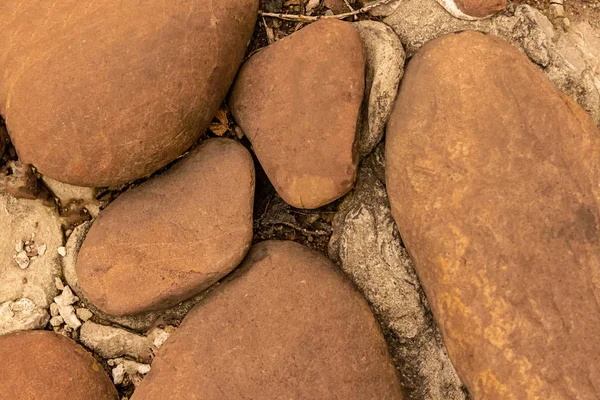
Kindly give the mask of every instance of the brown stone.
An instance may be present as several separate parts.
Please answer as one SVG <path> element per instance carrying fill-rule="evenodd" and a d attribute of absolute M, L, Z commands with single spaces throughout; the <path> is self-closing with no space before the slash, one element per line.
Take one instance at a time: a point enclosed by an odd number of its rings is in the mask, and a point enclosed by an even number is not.
<path fill-rule="evenodd" d="M 153 362 L 152 370 L 136 391 L 132 400 L 193 399 L 324 399 L 371 400 L 402 399 L 399 382 L 380 330 L 366 302 L 346 277 L 323 255 L 293 242 L 269 241 L 255 245 L 236 273 L 212 292 L 188 314 L 179 330 L 169 338 Z"/>
<path fill-rule="evenodd" d="M 57 400 L 61 399 L 78 400 L 118 400 L 118 395 L 116 390 L 102 366 L 82 347 L 71 340 L 61 335 L 46 331 L 28 331 L 0 336 L 0 383 L 0 398 L 9 400 Z"/>
<path fill-rule="evenodd" d="M 387 131 L 386 154 L 387 187 L 394 216 L 438 322 L 451 359 L 474 399 L 596 399 L 600 389 L 600 342 L 597 337 L 600 324 L 600 203 L 599 169 L 600 135 L 592 120 L 574 101 L 559 93 L 536 66 L 518 50 L 497 37 L 474 32 L 446 35 L 425 45 L 409 63 Z"/>
<path fill-rule="evenodd" d="M 229 139 L 209 139 L 164 173 L 121 195 L 102 212 L 94 222 L 83 243 L 77 262 L 76 270 L 81 290 L 89 301 L 106 313 L 116 315 L 130 315 L 142 312 L 167 308 L 198 294 L 223 277 L 241 262 L 250 246 L 252 237 L 254 182 L 254 165 L 249 153 L 241 144 Z"/>
<path fill-rule="evenodd" d="M 0 47 L 2 54 L 0 61 L 0 113 L 5 119 L 14 145 L 22 161 L 35 165 L 41 173 L 57 180 L 80 186 L 104 186 L 120 184 L 148 175 L 176 158 L 192 145 L 208 125 L 227 92 L 242 59 L 253 30 L 258 4 L 258 0 L 233 0 L 213 3 L 152 0 L 144 1 L 108 0 L 91 4 L 75 0 L 65 0 L 55 3 L 39 0 L 24 2 L 17 0 L 3 0 L 0 4 Z"/>
<path fill-rule="evenodd" d="M 475 17 L 486 17 L 496 13 L 506 8 L 507 4 L 507 0 L 450 0 L 455 2 L 457 7 L 464 13 L 470 16 Z"/>
<path fill-rule="evenodd" d="M 357 156 L 354 147 L 357 125 L 364 89 L 365 54 L 358 32 L 350 23 L 330 20 L 323 20 L 312 24 L 266 48 L 249 59 L 243 66 L 233 87 L 230 102 L 233 115 L 252 143 L 253 149 L 270 180 L 281 197 L 292 206 L 303 208 L 315 208 L 331 202 L 347 193 L 353 186 L 356 175 Z"/>

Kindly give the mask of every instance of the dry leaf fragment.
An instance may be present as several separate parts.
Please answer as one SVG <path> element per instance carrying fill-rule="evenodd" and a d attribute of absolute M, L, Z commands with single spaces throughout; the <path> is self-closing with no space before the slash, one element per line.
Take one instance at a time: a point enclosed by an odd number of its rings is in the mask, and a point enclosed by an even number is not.
<path fill-rule="evenodd" d="M 228 110 L 226 106 L 222 105 L 220 109 L 217 112 L 213 120 L 216 118 L 217 122 L 212 122 L 209 128 L 212 132 L 218 136 L 223 136 L 230 129 L 228 117 Z"/>

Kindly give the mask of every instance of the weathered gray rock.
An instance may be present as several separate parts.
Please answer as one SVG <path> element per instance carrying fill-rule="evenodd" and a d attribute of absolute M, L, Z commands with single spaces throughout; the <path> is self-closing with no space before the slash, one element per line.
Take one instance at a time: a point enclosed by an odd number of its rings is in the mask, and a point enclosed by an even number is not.
<path fill-rule="evenodd" d="M 400 4 L 404 0 L 388 0 L 387 2 L 371 9 L 369 12 L 370 15 L 378 17 L 385 17 L 390 15 L 394 13 Z M 359 4 L 363 6 L 375 3 L 375 1 L 363 0 L 359 0 Z"/>
<path fill-rule="evenodd" d="M 600 29 L 595 28 L 586 22 L 580 22 L 572 26 L 567 32 L 557 31 L 550 31 L 557 36 L 552 36 L 556 42 L 554 56 L 551 63 L 546 69 L 546 75 L 561 91 L 575 99 L 592 117 L 600 127 Z M 544 15 L 536 11 L 538 20 L 550 23 Z"/>
<path fill-rule="evenodd" d="M 392 216 L 384 183 L 383 145 L 380 145 L 361 165 L 354 191 L 345 199 L 333 221 L 333 234 L 330 241 L 329 254 L 355 283 L 369 302 L 384 332 L 408 399 L 449 400 L 467 399 L 465 391 L 448 357 L 437 327 L 431 316 L 430 310 L 408 254 L 404 248 Z"/>
<path fill-rule="evenodd" d="M 135 334 L 119 328 L 99 324 L 89 321 L 81 325 L 80 334 L 80 339 L 83 344 L 104 358 L 115 358 L 125 356 L 131 357 L 139 361 L 146 362 L 151 361 L 153 354 L 153 344 L 147 337 Z"/>
<path fill-rule="evenodd" d="M 54 209 L 45 206 L 38 200 L 17 199 L 0 191 L 0 334 L 16 330 L 42 328 L 49 319 L 46 310 L 57 292 L 54 279 L 60 275 L 61 267 L 57 250 L 62 244 L 63 238 L 59 216 Z"/>
<path fill-rule="evenodd" d="M 66 246 L 66 255 L 63 259 L 63 271 L 65 279 L 69 285 L 81 300 L 92 312 L 97 317 L 102 320 L 123 326 L 137 332 L 144 332 L 151 328 L 159 319 L 172 323 L 177 324 L 184 318 L 191 308 L 209 293 L 213 289 L 211 288 L 204 292 L 171 308 L 158 312 L 150 312 L 132 316 L 116 316 L 105 313 L 97 308 L 90 302 L 85 297 L 79 286 L 79 282 L 77 278 L 75 267 L 80 248 L 91 225 L 89 221 L 75 228 L 69 237 Z"/>
<path fill-rule="evenodd" d="M 488 19 L 476 21 L 468 21 L 455 18 L 451 15 L 435 0 L 404 0 L 394 14 L 383 20 L 386 24 L 390 25 L 399 36 L 405 48 L 408 57 L 412 57 L 421 46 L 429 41 L 445 34 L 467 30 L 475 30 L 487 33 L 492 33 L 502 37 L 524 51 L 533 61 L 542 66 L 546 66 L 550 63 L 549 45 L 545 33 L 536 21 L 531 7 L 524 5 L 516 7 L 512 13 L 504 13 Z"/>
<path fill-rule="evenodd" d="M 381 140 L 384 134 L 385 127 L 396 97 L 400 80 L 403 74 L 405 57 L 404 50 L 398 37 L 390 27 L 382 23 L 373 21 L 362 21 L 354 23 L 358 31 L 365 48 L 367 63 L 366 74 L 365 97 L 363 103 L 361 115 L 361 124 L 359 129 L 358 150 L 360 156 L 364 156 L 372 151 Z"/>
<path fill-rule="evenodd" d="M 50 317 L 45 309 L 37 306 L 33 301 L 27 298 L 22 298 L 15 301 L 6 301 L 0 304 L 0 335 L 17 331 L 37 329 L 45 326 Z"/>
<path fill-rule="evenodd" d="M 521 5 L 490 18 L 476 21 L 468 21 L 455 18 L 434 0 L 404 0 L 394 14 L 385 19 L 385 23 L 391 26 L 401 39 L 408 57 L 412 57 L 421 46 L 431 40 L 448 33 L 469 30 L 475 30 L 500 36 L 523 51 L 533 61 L 542 67 L 547 77 L 559 90 L 575 99 L 593 118 L 600 127 L 600 92 L 598 78 L 591 74 L 589 68 L 582 71 L 570 66 L 563 55 L 555 49 L 552 39 L 554 34 L 552 26 L 544 15 L 528 5 Z"/>

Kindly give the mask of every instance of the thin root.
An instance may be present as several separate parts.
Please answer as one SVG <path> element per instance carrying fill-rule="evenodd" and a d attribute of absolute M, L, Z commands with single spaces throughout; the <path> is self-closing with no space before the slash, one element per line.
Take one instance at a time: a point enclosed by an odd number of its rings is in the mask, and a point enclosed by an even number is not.
<path fill-rule="evenodd" d="M 387 4 L 394 0 L 380 0 L 375 2 L 368 4 L 361 8 L 353 11 L 335 15 L 323 16 L 313 16 L 290 14 L 273 13 L 259 12 L 261 16 L 266 17 L 276 18 L 284 20 L 302 22 L 314 22 L 323 19 L 343 19 L 368 12 L 372 9 Z"/>

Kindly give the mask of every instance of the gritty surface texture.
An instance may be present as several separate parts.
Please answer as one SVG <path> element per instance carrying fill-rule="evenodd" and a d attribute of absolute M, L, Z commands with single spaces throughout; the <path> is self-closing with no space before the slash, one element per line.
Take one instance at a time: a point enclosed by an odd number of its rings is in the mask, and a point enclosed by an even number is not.
<path fill-rule="evenodd" d="M 128 315 L 171 307 L 202 292 L 228 273 L 241 262 L 251 243 L 252 237 L 252 213 L 254 190 L 254 168 L 251 156 L 244 147 L 230 139 L 209 139 L 166 172 L 123 194 L 107 207 L 94 222 L 85 239 L 78 257 L 76 271 L 80 286 L 86 298 L 105 313 L 116 315 Z"/>
<path fill-rule="evenodd" d="M 597 339 L 597 328 L 600 324 L 599 172 L 597 155 L 600 150 L 599 134 L 592 120 L 574 101 L 559 93 L 532 62 L 503 40 L 490 35 L 468 32 L 444 36 L 426 45 L 409 63 L 387 131 L 386 152 L 386 178 L 393 214 L 439 324 L 452 361 L 474 398 L 497 399 L 547 398 L 595 400 L 600 389 L 600 343 Z"/>
<path fill-rule="evenodd" d="M 317 208 L 333 201 L 349 191 L 354 183 L 358 158 L 355 151 L 355 140 L 360 109 L 364 92 L 364 79 L 365 59 L 363 47 L 358 32 L 350 23 L 330 20 L 314 23 L 262 50 L 250 58 L 242 67 L 232 90 L 230 104 L 234 117 L 250 140 L 254 152 L 277 191 L 286 202 L 298 208 Z"/>
<path fill-rule="evenodd" d="M 525 5 L 510 8 L 490 18 L 478 21 L 467 21 L 454 18 L 434 0 L 406 0 L 399 7 L 396 12 L 385 20 L 399 36 L 409 57 L 416 53 L 421 46 L 430 41 L 447 33 L 471 30 L 494 34 L 500 36 L 523 51 L 532 61 L 542 67 L 547 77 L 558 89 L 578 102 L 592 117 L 598 126 L 600 126 L 600 75 L 589 65 L 585 71 L 570 64 L 568 55 L 563 55 L 560 46 L 555 48 L 554 43 L 564 35 L 553 28 L 551 22 L 537 10 Z M 567 48 L 576 53 L 583 51 L 577 43 L 569 42 Z"/>
<path fill-rule="evenodd" d="M 295 243 L 282 241 L 267 241 L 254 246 L 238 272 L 208 296 L 190 312 L 179 329 L 164 346 L 154 362 L 150 373 L 134 394 L 133 400 L 191 399 L 200 398 L 209 400 L 261 398 L 270 399 L 370 399 L 374 400 L 401 399 L 399 382 L 380 330 L 366 302 L 349 281 L 322 255 Z"/>
<path fill-rule="evenodd" d="M 383 329 L 395 364 L 400 375 L 407 399 L 448 400 L 462 400 L 467 398 L 465 391 L 449 359 L 412 264 L 401 240 L 392 216 L 384 184 L 383 144 L 361 164 L 355 189 L 345 199 L 333 222 L 334 231 L 330 243 L 329 256 L 336 261 L 366 297 Z"/>
<path fill-rule="evenodd" d="M 84 240 L 92 223 L 87 222 L 79 226 L 73 230 L 66 244 L 66 255 L 63 259 L 63 273 L 67 283 L 93 313 L 99 321 L 116 324 L 127 328 L 137 332 L 145 332 L 153 326 L 161 321 L 165 323 L 178 325 L 185 316 L 194 305 L 203 298 L 210 289 L 199 294 L 170 308 L 159 311 L 151 311 L 129 316 L 119 316 L 108 314 L 100 310 L 87 299 L 80 287 L 76 272 L 77 258 Z"/>
<path fill-rule="evenodd" d="M 57 250 L 62 244 L 63 239 L 60 220 L 55 210 L 45 206 L 38 200 L 17 199 L 0 191 L 0 333 L 5 333 L 13 330 L 42 328 L 48 320 L 46 309 L 56 294 L 55 277 L 60 275 L 61 267 Z"/>
<path fill-rule="evenodd" d="M 254 26 L 258 0 L 237 0 L 209 3 L 166 2 L 155 0 L 140 2 L 111 0 L 91 5 L 72 0 L 50 3 L 40 0 L 24 3 L 17 0 L 5 0 L 0 5 L 0 31 L 8 33 L 0 37 L 2 79 L 0 83 L 0 112 L 5 120 L 14 145 L 22 161 L 36 165 L 41 172 L 55 179 L 82 186 L 106 186 L 124 183 L 149 174 L 173 160 L 189 147 L 205 129 L 225 96 L 243 56 Z"/>
<path fill-rule="evenodd" d="M 507 0 L 451 0 L 456 4 L 457 8 L 466 14 L 475 17 L 486 17 L 504 9 L 507 4 Z"/>
<path fill-rule="evenodd" d="M 404 71 L 405 54 L 401 43 L 398 37 L 390 27 L 380 22 L 370 21 L 361 21 L 354 24 L 358 31 L 365 48 L 367 62 L 365 96 L 360 121 L 360 135 L 358 141 L 358 154 L 363 157 L 371 152 L 383 138 L 385 127 L 395 100 L 400 80 Z"/>
<path fill-rule="evenodd" d="M 57 334 L 45 331 L 21 332 L 0 336 L 0 377 L 0 395 L 3 399 L 18 400 L 58 400 L 62 399 L 83 400 L 118 400 L 117 392 L 106 373 L 93 357 L 85 349 L 69 339 Z"/>

